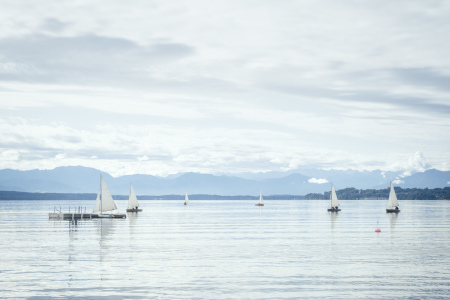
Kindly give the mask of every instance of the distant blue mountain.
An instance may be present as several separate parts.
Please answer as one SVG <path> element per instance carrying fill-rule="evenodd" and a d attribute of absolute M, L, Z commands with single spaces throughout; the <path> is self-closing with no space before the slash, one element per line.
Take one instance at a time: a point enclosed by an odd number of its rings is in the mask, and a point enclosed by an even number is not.
<path fill-rule="evenodd" d="M 450 172 L 445 172 L 434 169 L 431 169 L 424 172 L 416 173 L 410 176 L 400 179 L 404 182 L 397 185 L 403 188 L 419 188 L 417 187 L 426 188 L 441 188 L 450 186 Z"/>
<path fill-rule="evenodd" d="M 113 194 L 128 195 L 130 183 L 132 183 L 138 195 L 163 195 L 176 194 L 180 195 L 185 193 L 194 194 L 239 195 L 258 195 L 260 191 L 266 195 L 282 194 L 303 195 L 310 193 L 322 193 L 330 190 L 330 182 L 333 182 L 337 190 L 349 187 L 354 187 L 358 189 L 379 189 L 388 187 L 390 181 L 400 177 L 401 172 L 384 172 L 380 170 L 371 171 L 339 170 L 297 170 L 293 173 L 286 173 L 246 174 L 242 177 L 224 175 L 218 176 L 209 174 L 189 173 L 179 174 L 165 178 L 149 175 L 138 174 L 116 177 L 92 168 L 76 166 L 69 167 L 59 167 L 52 170 L 39 170 L 21 171 L 6 169 L 0 171 L 0 190 L 7 191 L 36 192 L 63 193 L 94 193 L 98 192 L 100 175 L 101 173 Z M 450 185 L 450 173 L 433 169 L 417 173 L 400 179 L 404 182 L 397 185 L 403 188 L 442 188 Z M 313 183 L 311 178 L 321 179 L 328 182 L 323 184 Z"/>

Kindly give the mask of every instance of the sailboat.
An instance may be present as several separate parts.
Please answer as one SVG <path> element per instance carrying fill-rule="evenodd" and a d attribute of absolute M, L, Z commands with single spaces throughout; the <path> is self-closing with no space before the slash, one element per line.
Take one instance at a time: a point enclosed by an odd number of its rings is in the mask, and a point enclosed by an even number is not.
<path fill-rule="evenodd" d="M 126 218 L 126 214 L 112 213 L 117 210 L 117 207 L 104 180 L 100 175 L 100 188 L 98 192 L 96 201 L 94 205 L 93 214 L 92 216 L 95 217 L 96 216 L 100 218 Z"/>
<path fill-rule="evenodd" d="M 340 206 L 335 190 L 333 183 L 331 187 L 330 200 L 330 208 L 328 208 L 328 211 L 335 212 L 341 211 L 342 210 L 338 207 Z"/>
<path fill-rule="evenodd" d="M 255 203 L 255 206 L 264 206 L 262 194 L 261 192 L 260 195 L 259 201 L 256 205 Z"/>
<path fill-rule="evenodd" d="M 130 183 L 130 191 L 128 203 L 128 206 L 126 210 L 128 212 L 138 212 L 143 210 L 138 207 L 140 206 L 135 193 L 133 186 Z"/>
<path fill-rule="evenodd" d="M 400 211 L 399 207 L 398 209 L 399 204 L 397 198 L 394 188 L 391 181 L 390 186 L 390 192 L 389 196 L 388 207 L 386 210 L 387 213 L 399 213 Z"/>
<path fill-rule="evenodd" d="M 189 201 L 189 199 L 187 193 L 185 195 L 185 200 L 184 205 L 187 205 Z"/>

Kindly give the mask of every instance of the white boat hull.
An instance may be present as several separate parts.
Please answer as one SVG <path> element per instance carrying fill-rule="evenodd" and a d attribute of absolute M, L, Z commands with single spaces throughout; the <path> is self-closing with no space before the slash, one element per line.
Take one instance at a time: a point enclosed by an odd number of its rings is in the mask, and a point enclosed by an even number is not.
<path fill-rule="evenodd" d="M 115 213 L 117 214 L 92 214 L 92 217 L 95 218 L 95 217 L 100 218 L 126 218 L 126 215 L 125 214 L 121 214 Z"/>

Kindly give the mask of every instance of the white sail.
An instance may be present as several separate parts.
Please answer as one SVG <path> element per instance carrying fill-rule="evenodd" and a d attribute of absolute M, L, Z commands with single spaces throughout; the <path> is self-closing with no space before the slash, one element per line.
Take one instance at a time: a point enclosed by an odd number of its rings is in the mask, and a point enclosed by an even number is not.
<path fill-rule="evenodd" d="M 99 189 L 96 200 L 96 203 L 95 201 L 93 212 L 99 212 L 101 209 L 101 202 L 100 197 L 101 189 Z"/>
<path fill-rule="evenodd" d="M 399 205 L 394 188 L 391 182 L 390 187 L 390 191 L 388 204 L 388 208 L 391 209 Z"/>
<path fill-rule="evenodd" d="M 260 193 L 259 204 L 263 204 L 263 199 L 261 191 Z"/>
<path fill-rule="evenodd" d="M 184 204 L 186 204 L 190 201 L 189 200 L 187 193 L 185 195 L 185 200 Z"/>
<path fill-rule="evenodd" d="M 330 197 L 331 207 L 335 207 L 340 206 L 335 190 L 334 186 L 332 185 L 331 189 L 331 193 Z"/>
<path fill-rule="evenodd" d="M 130 193 L 128 203 L 128 209 L 132 209 L 136 207 L 139 207 L 139 205 L 134 189 L 132 185 L 130 183 Z"/>
<path fill-rule="evenodd" d="M 117 207 L 115 203 L 105 182 L 101 176 L 100 192 L 97 198 L 96 202 L 94 206 L 94 212 L 103 212 L 117 210 Z"/>
<path fill-rule="evenodd" d="M 101 178 L 101 211 L 110 211 L 118 209 L 114 201 L 106 184 L 102 177 Z"/>

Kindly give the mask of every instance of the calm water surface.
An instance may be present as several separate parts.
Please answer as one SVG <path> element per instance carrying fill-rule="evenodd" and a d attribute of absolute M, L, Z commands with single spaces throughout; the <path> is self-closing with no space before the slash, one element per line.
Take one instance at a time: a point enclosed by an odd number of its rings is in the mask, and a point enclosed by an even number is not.
<path fill-rule="evenodd" d="M 49 220 L 48 215 L 56 207 L 82 206 L 91 211 L 95 201 L 0 201 L 0 299 L 37 299 L 60 298 L 84 299 L 314 299 L 450 299 L 450 201 L 401 201 L 402 212 L 397 215 L 385 214 L 386 201 L 341 201 L 343 210 L 337 214 L 326 212 L 328 201 L 265 201 L 265 207 L 254 207 L 255 201 L 192 201 L 185 207 L 182 201 L 140 201 L 144 211 L 140 213 L 128 213 L 127 219 L 98 219 L 78 221 L 76 226 L 69 221 Z M 116 201 L 120 211 L 125 211 L 127 201 Z M 374 233 L 378 223 L 381 233 Z"/>

